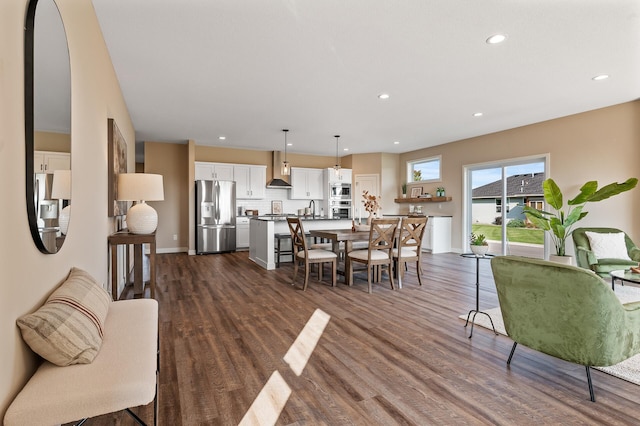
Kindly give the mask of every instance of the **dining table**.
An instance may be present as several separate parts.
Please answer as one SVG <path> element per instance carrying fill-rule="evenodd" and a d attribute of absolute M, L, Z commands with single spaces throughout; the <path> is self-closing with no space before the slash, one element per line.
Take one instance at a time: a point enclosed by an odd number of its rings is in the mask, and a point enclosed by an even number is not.
<path fill-rule="evenodd" d="M 353 250 L 353 243 L 356 242 L 363 241 L 368 242 L 370 233 L 369 230 L 363 231 L 354 231 L 348 227 L 343 229 L 326 229 L 310 230 L 309 232 L 311 237 L 321 238 L 329 240 L 332 242 L 333 251 L 337 254 L 339 253 L 339 247 L 341 242 L 345 242 L 345 260 L 348 253 Z M 349 284 L 348 279 L 348 275 L 344 269 L 338 271 L 339 275 L 344 275 L 346 284 Z"/>

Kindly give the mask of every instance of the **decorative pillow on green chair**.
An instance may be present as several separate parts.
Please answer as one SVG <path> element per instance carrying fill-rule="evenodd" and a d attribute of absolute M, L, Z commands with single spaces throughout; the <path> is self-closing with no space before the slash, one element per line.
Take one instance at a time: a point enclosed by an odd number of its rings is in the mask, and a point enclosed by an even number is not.
<path fill-rule="evenodd" d="M 617 233 L 602 233 L 585 231 L 585 234 L 588 238 L 591 250 L 598 260 L 606 258 L 613 259 L 618 259 L 631 260 L 628 255 L 625 240 L 625 235 L 623 232 Z"/>
<path fill-rule="evenodd" d="M 102 343 L 104 325 L 111 300 L 111 296 L 94 279 L 89 273 L 77 268 L 72 268 L 70 274 L 63 284 L 52 293 L 43 306 L 33 313 L 18 318 L 17 323 L 21 331 L 23 338 L 32 350 L 47 360 L 59 366 L 91 363 L 99 351 Z"/>

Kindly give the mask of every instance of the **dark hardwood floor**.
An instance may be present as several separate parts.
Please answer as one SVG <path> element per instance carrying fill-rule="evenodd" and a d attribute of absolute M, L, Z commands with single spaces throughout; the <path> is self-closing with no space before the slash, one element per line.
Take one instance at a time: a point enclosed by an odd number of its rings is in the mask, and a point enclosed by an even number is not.
<path fill-rule="evenodd" d="M 249 262 L 247 251 L 223 255 L 189 256 L 185 254 L 158 254 L 157 297 L 160 305 L 161 361 L 159 384 L 159 425 L 238 425 L 273 373 L 277 371 L 292 391 L 276 423 L 283 425 L 499 424 L 510 425 L 537 424 L 638 424 L 640 420 L 640 387 L 597 371 L 592 371 L 597 401 L 590 403 L 584 368 L 519 346 L 510 368 L 505 365 L 513 341 L 476 326 L 471 340 L 460 316 L 475 306 L 475 261 L 452 254 L 424 255 L 424 286 L 419 286 L 412 266 L 404 277 L 402 290 L 390 291 L 386 275 L 369 296 L 365 275 L 358 275 L 352 288 L 340 280 L 334 289 L 326 282 L 311 279 L 306 292 L 301 291 L 302 276 L 295 287 L 290 284 L 293 268 L 289 263 L 274 271 L 266 271 Z M 296 375 L 283 358 L 317 308 L 331 317 L 300 377 Z M 481 262 L 480 309 L 487 309 L 498 305 L 489 262 Z M 124 412 L 91 419 L 91 425 L 135 424 Z M 133 409 L 144 419 L 152 419 L 152 405 Z"/>

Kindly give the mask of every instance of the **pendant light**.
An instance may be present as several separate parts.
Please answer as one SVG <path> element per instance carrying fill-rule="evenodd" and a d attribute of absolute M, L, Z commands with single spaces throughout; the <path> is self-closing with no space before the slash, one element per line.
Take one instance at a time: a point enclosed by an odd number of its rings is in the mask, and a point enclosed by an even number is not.
<path fill-rule="evenodd" d="M 338 154 L 338 147 L 340 135 L 335 135 L 336 141 L 336 161 L 334 167 L 335 175 L 340 178 L 341 173 L 341 169 L 340 162 Z"/>
<path fill-rule="evenodd" d="M 288 129 L 283 129 L 284 135 L 285 135 L 284 139 L 285 143 L 284 150 L 284 161 L 282 162 L 281 171 L 281 175 L 286 176 L 290 175 L 290 166 L 286 156 L 287 152 L 287 135 Z"/>

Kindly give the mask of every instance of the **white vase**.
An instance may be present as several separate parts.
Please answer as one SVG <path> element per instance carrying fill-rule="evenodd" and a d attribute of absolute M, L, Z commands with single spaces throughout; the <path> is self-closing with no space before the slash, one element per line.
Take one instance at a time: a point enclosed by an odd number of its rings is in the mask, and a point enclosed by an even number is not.
<path fill-rule="evenodd" d="M 573 265 L 573 257 L 571 256 L 566 256 L 568 255 L 561 256 L 550 254 L 549 257 L 549 261 L 561 264 L 568 265 Z"/>
<path fill-rule="evenodd" d="M 470 246 L 472 253 L 473 253 L 477 256 L 485 256 L 489 249 L 489 245 L 472 245 Z"/>

